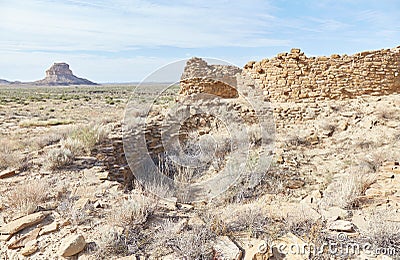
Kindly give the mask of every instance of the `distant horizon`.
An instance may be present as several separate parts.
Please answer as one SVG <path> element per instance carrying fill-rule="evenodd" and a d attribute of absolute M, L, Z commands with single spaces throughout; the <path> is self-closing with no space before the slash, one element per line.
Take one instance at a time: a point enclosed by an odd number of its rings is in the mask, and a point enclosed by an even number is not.
<path fill-rule="evenodd" d="M 170 84 L 179 83 L 175 81 L 165 81 L 141 82 L 134 81 L 130 82 L 93 82 L 99 85 L 137 85 L 142 84 L 146 85 L 157 84 Z M 34 82 L 36 81 L 20 81 L 16 80 L 16 81 L 0 78 L 0 80 L 5 80 L 9 82 L 13 85 L 14 84 L 15 85 L 22 84 L 20 85 L 29 84 Z M 64 85 L 60 84 L 62 85 L 47 85 L 50 86 L 77 86 L 79 85 L 73 84 L 68 85 Z M 95 85 L 89 85 L 92 86 L 97 86 Z M 82 86 L 84 85 L 83 83 Z"/>
<path fill-rule="evenodd" d="M 151 84 L 169 84 L 177 82 L 177 81 L 170 80 L 172 81 L 165 80 L 167 81 L 152 81 L 148 82 L 147 83 L 146 78 L 144 78 L 138 81 L 134 80 L 135 81 L 97 81 L 90 79 L 89 80 L 97 84 L 103 85 L 108 84 L 138 84 L 142 83 Z M 43 78 L 43 77 L 38 79 L 27 81 L 15 80 L 4 78 L 0 78 L 0 80 L 4 80 L 8 81 L 12 83 L 23 84 L 28 84 L 34 82 Z M 384 48 L 369 50 L 363 50 L 353 53 L 336 53 L 334 54 L 345 55 L 352 55 L 363 52 L 364 51 L 372 51 L 386 49 L 390 49 L 398 47 L 400 47 L 400 45 L 396 45 L 398 46 L 395 46 Z M 72 65 L 67 62 L 63 61 L 56 61 L 51 64 L 61 63 L 65 63 L 68 64 L 74 75 L 81 78 L 87 79 L 89 79 L 84 76 L 75 74 L 74 70 L 71 69 Z M 334 53 L 323 55 L 308 55 L 305 53 L 306 56 L 309 57 L 325 56 L 329 56 Z M 263 57 L 266 58 L 271 58 L 275 57 L 278 53 L 277 53 L 270 57 Z M 243 66 L 237 66 L 243 69 L 244 65 L 246 65 L 244 63 Z M 200 58 L 206 59 L 208 58 L 201 57 L 197 57 Z M 291 48 L 285 52 L 289 52 Z M 45 71 L 49 68 L 47 68 L 43 70 Z M 191 58 L 195 57 L 194 55 L 193 57 L 189 57 Z M 228 64 L 230 63 L 226 63 L 224 64 Z M 232 64 L 230 65 L 234 65 L 236 64 Z M 250 61 L 249 59 L 247 62 Z"/>
<path fill-rule="evenodd" d="M 14 1 L 6 0 L 0 2 L 0 34 L 8 36 L 0 39 L 0 78 L 12 81 L 36 81 L 44 75 L 44 71 L 55 62 L 67 62 L 76 76 L 89 79 L 95 82 L 140 82 L 148 75 L 162 66 L 175 61 L 192 57 L 213 57 L 243 67 L 247 61 L 273 57 L 278 53 L 287 52 L 292 48 L 299 48 L 308 56 L 318 56 L 334 54 L 352 54 L 368 50 L 376 50 L 397 47 L 400 43 L 400 6 L 397 0 L 356 0 L 352 1 L 338 0 L 318 0 L 296 1 L 282 0 L 270 1 L 258 0 L 229 2 L 225 0 L 190 2 L 179 0 L 174 1 L 154 0 L 118 0 L 111 2 L 103 0 L 88 1 L 84 0 L 28 0 Z"/>
<path fill-rule="evenodd" d="M 156 81 L 146 81 L 146 77 L 140 80 L 126 81 L 97 81 L 93 80 L 81 75 L 76 75 L 75 71 L 71 69 L 72 65 L 67 62 L 63 61 L 56 61 L 51 64 L 62 63 L 67 63 L 75 76 L 82 78 L 87 79 L 97 84 L 103 85 L 106 84 L 139 84 L 143 83 L 148 84 L 169 84 L 177 82 L 177 81 L 170 80 Z M 347 55 L 356 55 L 354 54 L 360 53 L 364 51 L 373 51 L 385 49 L 390 49 L 398 47 L 400 47 L 400 45 L 396 45 L 398 46 L 395 46 L 384 48 L 366 50 L 362 50 L 354 53 L 334 53 L 323 55 L 310 55 L 304 54 L 308 57 L 327 56 L 329 56 L 332 54 Z M 11 83 L 24 84 L 28 84 L 34 82 L 43 78 L 43 77 L 38 79 L 25 81 L 18 80 L 14 80 L 0 77 L 0 80 L 5 80 Z M 275 57 L 275 56 L 280 53 L 277 53 L 270 57 L 263 57 L 266 58 L 271 58 Z M 203 57 L 193 56 L 194 57 L 189 57 L 191 58 L 196 57 L 206 59 L 208 59 Z M 242 68 L 246 65 L 244 63 L 243 66 L 237 66 L 241 68 Z M 285 52 L 287 52 L 288 53 L 292 48 Z M 43 70 L 45 71 L 49 68 L 47 68 Z M 248 60 L 246 63 L 250 61 L 252 60 Z M 223 63 L 225 64 L 229 64 L 229 63 Z M 236 65 L 234 64 L 230 64 L 231 65 Z M 219 63 L 214 63 L 217 64 Z"/>

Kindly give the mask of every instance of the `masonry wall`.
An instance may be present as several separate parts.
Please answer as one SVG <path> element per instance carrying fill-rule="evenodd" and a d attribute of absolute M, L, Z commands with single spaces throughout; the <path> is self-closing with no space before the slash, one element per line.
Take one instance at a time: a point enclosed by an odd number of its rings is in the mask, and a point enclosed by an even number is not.
<path fill-rule="evenodd" d="M 236 89 L 237 83 L 237 74 L 241 73 L 241 69 L 237 67 L 228 65 L 214 65 L 206 64 L 208 63 L 200 58 L 194 57 L 187 61 L 184 71 L 181 77 L 180 84 L 181 88 L 179 94 L 185 96 L 198 93 L 205 93 L 222 97 L 223 98 L 234 98 L 238 97 L 238 93 Z"/>
<path fill-rule="evenodd" d="M 253 61 L 246 64 L 242 73 L 238 78 L 238 87 L 245 85 L 255 85 L 264 89 L 264 95 L 273 102 L 313 102 L 322 100 L 351 98 L 355 96 L 366 95 L 384 95 L 394 93 L 400 93 L 400 45 L 396 48 L 362 52 L 350 56 L 346 55 L 341 56 L 334 54 L 329 57 L 307 57 L 298 49 L 292 49 L 290 53 L 282 53 L 271 59 L 264 59 L 257 62 Z"/>

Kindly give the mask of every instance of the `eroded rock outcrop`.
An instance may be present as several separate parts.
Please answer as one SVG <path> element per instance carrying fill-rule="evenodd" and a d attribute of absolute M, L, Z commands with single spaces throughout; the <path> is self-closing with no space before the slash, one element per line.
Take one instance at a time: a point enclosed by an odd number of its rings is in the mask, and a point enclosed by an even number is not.
<path fill-rule="evenodd" d="M 40 80 L 34 82 L 34 84 L 39 85 L 97 85 L 97 84 L 93 82 L 83 78 L 76 77 L 72 72 L 69 67 L 70 66 L 66 63 L 54 63 L 46 72 L 46 76 L 44 79 Z"/>
<path fill-rule="evenodd" d="M 0 84 L 9 84 L 12 83 L 8 81 L 3 79 L 0 79 Z"/>

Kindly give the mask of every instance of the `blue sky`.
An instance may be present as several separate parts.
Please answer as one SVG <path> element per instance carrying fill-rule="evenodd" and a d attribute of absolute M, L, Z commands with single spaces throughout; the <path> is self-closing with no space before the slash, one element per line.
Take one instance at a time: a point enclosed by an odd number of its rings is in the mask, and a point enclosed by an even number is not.
<path fill-rule="evenodd" d="M 216 0 L 212 1 L 196 1 L 92 0 L 0 0 L 0 78 L 25 81 L 43 78 L 45 70 L 54 62 L 67 62 L 75 74 L 99 82 L 126 82 L 139 81 L 159 67 L 173 61 L 194 56 L 222 59 L 242 67 L 248 61 L 274 56 L 280 52 L 288 52 L 292 47 L 301 48 L 308 56 L 353 53 L 365 50 L 391 48 L 400 45 L 400 1 L 396 0 L 371 1 L 367 0 L 318 0 L 300 1 L 278 0 L 263 1 L 259 0 L 239 1 Z"/>

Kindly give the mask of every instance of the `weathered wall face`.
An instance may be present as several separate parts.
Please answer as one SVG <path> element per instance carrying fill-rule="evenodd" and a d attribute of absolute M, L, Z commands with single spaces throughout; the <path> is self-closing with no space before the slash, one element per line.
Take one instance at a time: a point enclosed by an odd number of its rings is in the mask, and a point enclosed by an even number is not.
<path fill-rule="evenodd" d="M 195 57 L 187 61 L 184 71 L 181 77 L 180 84 L 181 87 L 179 95 L 180 94 L 185 96 L 198 93 L 205 93 L 218 96 L 224 98 L 234 98 L 238 97 L 238 93 L 236 89 L 237 83 L 236 75 L 243 71 L 239 68 L 234 66 L 222 65 L 210 65 L 204 60 Z"/>
<path fill-rule="evenodd" d="M 236 88 L 231 85 L 221 81 L 208 78 L 192 78 L 188 79 L 182 80 L 180 82 L 181 87 L 180 94 L 188 96 L 192 94 L 202 93 L 206 93 L 214 96 L 214 95 L 218 96 L 222 98 L 234 98 L 238 97 L 238 92 Z"/>
<path fill-rule="evenodd" d="M 258 62 L 248 62 L 245 66 L 243 71 L 238 78 L 238 86 L 249 85 L 255 85 L 264 89 L 264 95 L 272 101 L 279 102 L 286 102 L 307 101 L 312 102 L 322 100 L 351 98 L 356 96 L 365 95 L 384 95 L 394 93 L 400 93 L 400 46 L 395 48 L 375 51 L 368 51 L 355 54 L 350 56 L 346 55 L 342 56 L 335 54 L 330 57 L 307 57 L 298 49 L 292 49 L 290 53 L 282 53 L 271 59 L 264 59 Z"/>

